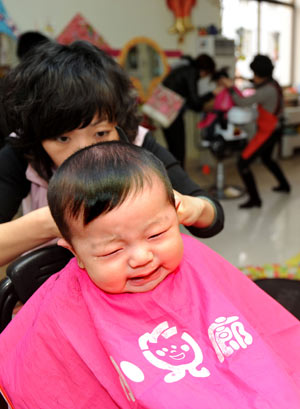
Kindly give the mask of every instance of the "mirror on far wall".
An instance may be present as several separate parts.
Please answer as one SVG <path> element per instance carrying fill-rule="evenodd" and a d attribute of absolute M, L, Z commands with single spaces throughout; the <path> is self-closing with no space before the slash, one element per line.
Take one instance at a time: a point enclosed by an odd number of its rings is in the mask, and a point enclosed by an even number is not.
<path fill-rule="evenodd" d="M 128 73 L 139 95 L 141 102 L 145 102 L 150 96 L 153 90 L 162 80 L 168 71 L 168 66 L 167 59 L 164 52 L 156 42 L 146 37 L 135 37 L 124 46 L 121 52 L 119 60 L 120 64 Z"/>

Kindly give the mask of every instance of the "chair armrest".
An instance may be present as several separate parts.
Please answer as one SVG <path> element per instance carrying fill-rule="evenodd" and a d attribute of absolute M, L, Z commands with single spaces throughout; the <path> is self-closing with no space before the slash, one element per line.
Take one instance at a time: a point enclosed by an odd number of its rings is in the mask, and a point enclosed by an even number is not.
<path fill-rule="evenodd" d="M 12 316 L 13 309 L 16 304 L 18 300 L 18 297 L 15 291 L 15 289 L 10 278 L 7 277 L 0 281 L 0 331 L 1 333 L 11 320 Z"/>
<path fill-rule="evenodd" d="M 31 296 L 49 277 L 63 268 L 73 256 L 69 250 L 56 245 L 51 245 L 40 248 L 24 255 L 15 260 L 9 264 L 6 271 L 7 275 L 11 280 L 19 300 L 24 304 Z"/>

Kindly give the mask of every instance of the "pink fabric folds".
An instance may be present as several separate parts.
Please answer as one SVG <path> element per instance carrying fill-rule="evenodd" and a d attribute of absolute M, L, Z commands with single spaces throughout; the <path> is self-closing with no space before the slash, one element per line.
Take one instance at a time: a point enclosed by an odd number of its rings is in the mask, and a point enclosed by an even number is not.
<path fill-rule="evenodd" d="M 33 408 L 48 409 L 119 408 L 180 409 L 184 408 L 225 409 L 300 409 L 300 323 L 239 271 L 217 254 L 194 238 L 183 235 L 185 252 L 181 265 L 157 287 L 148 293 L 115 295 L 104 293 L 91 282 L 85 271 L 80 269 L 74 259 L 59 273 L 49 279 L 24 306 L 0 337 L 0 385 L 15 409 Z"/>

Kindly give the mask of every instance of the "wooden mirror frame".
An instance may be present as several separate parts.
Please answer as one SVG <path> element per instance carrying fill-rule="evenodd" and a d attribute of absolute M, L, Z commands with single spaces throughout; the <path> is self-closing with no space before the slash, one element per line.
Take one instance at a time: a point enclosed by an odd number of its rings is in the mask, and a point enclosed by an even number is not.
<path fill-rule="evenodd" d="M 169 71 L 169 67 L 166 56 L 164 52 L 158 44 L 153 40 L 147 37 L 139 36 L 140 37 L 135 37 L 125 44 L 120 54 L 119 59 L 119 64 L 124 68 L 125 66 L 127 55 L 130 49 L 140 43 L 146 44 L 153 48 L 159 55 L 161 59 L 163 67 L 163 74 L 152 79 L 147 90 L 144 89 L 139 79 L 135 77 L 130 76 L 130 78 L 135 88 L 136 88 L 142 103 L 144 103 L 151 95 L 154 89 L 163 79 Z"/>

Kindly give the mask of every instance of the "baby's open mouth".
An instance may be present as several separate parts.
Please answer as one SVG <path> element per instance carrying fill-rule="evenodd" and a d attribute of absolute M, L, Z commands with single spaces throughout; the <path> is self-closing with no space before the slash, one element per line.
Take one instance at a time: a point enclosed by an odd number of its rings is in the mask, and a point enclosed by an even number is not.
<path fill-rule="evenodd" d="M 135 285 L 142 285 L 149 281 L 151 281 L 157 278 L 157 275 L 158 277 L 160 267 L 157 267 L 157 268 L 148 274 L 146 275 L 140 276 L 136 276 L 129 279 L 130 282 Z"/>

